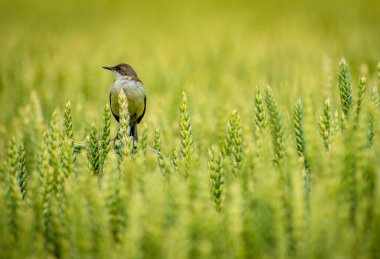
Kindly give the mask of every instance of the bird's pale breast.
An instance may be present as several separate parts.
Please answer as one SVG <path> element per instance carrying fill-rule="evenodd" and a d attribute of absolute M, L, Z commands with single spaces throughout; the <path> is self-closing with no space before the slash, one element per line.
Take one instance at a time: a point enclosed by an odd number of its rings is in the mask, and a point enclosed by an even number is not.
<path fill-rule="evenodd" d="M 145 103 L 144 100 L 146 94 L 145 89 L 141 82 L 125 79 L 117 79 L 114 83 L 110 90 L 110 94 L 111 109 L 113 113 L 117 116 L 119 116 L 118 94 L 120 90 L 124 90 L 127 98 L 128 106 L 128 110 L 132 121 L 137 120 L 137 118 L 141 116 L 144 110 Z"/>

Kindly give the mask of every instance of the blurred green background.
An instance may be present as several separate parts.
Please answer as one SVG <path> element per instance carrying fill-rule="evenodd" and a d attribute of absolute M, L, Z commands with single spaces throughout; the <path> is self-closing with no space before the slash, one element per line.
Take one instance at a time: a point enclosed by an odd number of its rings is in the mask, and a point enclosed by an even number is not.
<path fill-rule="evenodd" d="M 83 129 L 93 120 L 100 122 L 102 110 L 108 99 L 108 89 L 114 76 L 100 67 L 125 62 L 131 64 L 145 84 L 148 92 L 148 106 L 145 121 L 149 124 L 161 124 L 166 135 L 177 130 L 178 103 L 182 89 L 187 92 L 195 127 L 195 135 L 212 131 L 215 123 L 215 112 L 237 109 L 246 117 L 251 112 L 252 98 L 255 87 L 270 84 L 284 106 L 290 108 L 298 96 L 307 93 L 315 93 L 315 101 L 321 103 L 327 94 L 337 96 L 336 81 L 336 69 L 338 61 L 343 56 L 349 61 L 355 83 L 360 72 L 369 73 L 369 78 L 373 76 L 376 64 L 380 57 L 380 38 L 379 29 L 380 1 L 345 1 L 341 0 L 321 1 L 168 1 L 106 1 L 96 0 L 38 1 L 0 1 L 0 95 L 1 109 L 0 118 L 2 136 L 7 136 L 14 125 L 14 121 L 27 101 L 32 90 L 38 93 L 47 120 L 55 107 L 62 107 L 68 99 L 72 103 L 76 130 Z M 206 123 L 211 127 L 203 127 L 202 133 L 196 129 Z"/>
<path fill-rule="evenodd" d="M 0 258 L 21 255 L 42 258 L 50 248 L 44 242 L 57 233 L 51 240 L 62 247 L 63 256 L 119 258 L 121 254 L 135 254 L 148 257 L 198 258 L 198 254 L 227 258 L 251 252 L 257 257 L 298 258 L 347 258 L 376 257 L 379 253 L 379 182 L 378 113 L 369 101 L 372 88 L 380 82 L 376 77 L 376 67 L 380 59 L 380 0 L 278 1 L 211 1 L 207 0 L 177 1 L 68 0 L 62 1 L 34 0 L 0 0 L 0 162 L 0 197 L 0 221 Z M 58 140 L 63 124 L 63 110 L 67 101 L 71 102 L 75 143 L 83 141 L 91 124 L 101 130 L 104 106 L 108 105 L 108 90 L 114 79 L 112 73 L 101 68 L 123 62 L 131 64 L 147 88 L 147 109 L 143 122 L 147 127 L 147 146 L 153 146 L 155 125 L 160 125 L 163 155 L 173 159 L 179 154 L 180 167 L 167 176 L 155 153 L 148 151 L 144 157 L 123 160 L 121 170 L 115 153 L 112 149 L 104 167 L 105 188 L 100 187 L 89 166 L 90 156 L 99 158 L 99 152 L 93 151 L 87 140 L 87 149 L 70 160 L 70 142 Z M 182 177 L 185 148 L 180 145 L 179 130 L 179 104 L 182 90 L 187 93 L 194 146 L 194 166 L 185 182 Z M 343 57 L 347 60 L 351 73 L 353 105 L 356 109 L 352 127 L 340 118 L 341 105 L 337 84 L 338 61 Z M 236 160 L 225 158 L 220 170 L 226 172 L 222 192 L 208 191 L 212 180 L 208 148 L 230 142 Z M 272 131 L 254 128 L 254 96 L 257 85 L 262 90 L 268 83 L 272 88 L 275 102 L 268 91 L 261 123 L 270 118 Z M 18 207 L 13 174 L 23 168 L 23 160 L 28 172 L 27 177 L 18 175 L 20 188 L 24 179 L 28 180 L 28 193 L 25 201 Z M 305 141 L 296 146 L 294 134 L 302 135 L 301 107 L 298 114 L 298 130 L 294 131 L 293 110 L 298 97 L 302 97 L 305 113 Z M 304 190 L 305 172 L 295 152 L 304 149 L 311 166 L 310 202 Z M 367 91 L 363 99 L 363 107 L 358 105 L 357 84 L 360 74 L 367 74 Z M 220 213 L 215 211 L 210 198 L 225 192 L 225 209 Z M 120 227 L 126 241 L 120 247 L 111 236 L 114 226 Z M 284 167 L 272 166 L 273 158 L 286 151 Z M 239 117 L 229 128 L 235 127 L 235 133 L 225 132 L 233 109 Z M 8 229 L 15 229 L 13 222 L 20 222 L 19 238 L 13 240 Z M 59 178 L 63 167 L 74 166 L 66 181 Z M 241 174 L 234 178 L 232 169 L 238 165 L 242 161 Z M 115 136 L 118 124 L 112 119 L 111 137 Z M 57 113 L 49 131 L 44 134 L 56 109 Z M 67 209 L 60 199 L 66 191 Z M 333 141 L 330 151 L 322 145 Z M 96 143 L 97 134 L 93 132 L 91 143 Z M 19 146 L 22 142 L 25 147 L 25 157 Z M 287 146 L 283 152 L 275 144 Z M 298 251 L 293 254 L 293 241 Z"/>

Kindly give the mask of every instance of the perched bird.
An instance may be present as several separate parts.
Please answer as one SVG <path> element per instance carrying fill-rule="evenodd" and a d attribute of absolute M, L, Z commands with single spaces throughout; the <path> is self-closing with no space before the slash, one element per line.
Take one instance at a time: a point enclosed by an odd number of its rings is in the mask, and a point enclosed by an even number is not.
<path fill-rule="evenodd" d="M 112 71 L 115 74 L 116 78 L 110 90 L 109 100 L 112 113 L 116 120 L 119 122 L 120 113 L 119 112 L 119 108 L 118 95 L 121 90 L 123 90 L 127 98 L 129 117 L 130 115 L 130 137 L 131 135 L 136 142 L 138 139 L 137 124 L 140 123 L 145 113 L 146 107 L 146 91 L 144 85 L 138 77 L 136 73 L 133 69 L 129 64 L 122 63 L 115 66 L 106 66 L 102 68 Z"/>

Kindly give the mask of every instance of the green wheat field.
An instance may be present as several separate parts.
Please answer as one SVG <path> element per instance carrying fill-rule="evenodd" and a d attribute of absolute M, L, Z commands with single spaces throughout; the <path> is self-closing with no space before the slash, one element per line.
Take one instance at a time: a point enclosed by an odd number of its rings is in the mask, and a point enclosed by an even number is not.
<path fill-rule="evenodd" d="M 334 0 L 326 1 L 263 1 L 194 0 L 185 2 L 169 0 L 158 1 L 86 0 L 81 1 L 13 0 L 0 3 L 0 258 L 328 258 L 380 258 L 380 19 L 380 2 L 375 0 L 353 1 Z M 128 136 L 130 116 L 125 108 L 121 112 L 120 126 L 113 118 L 108 105 L 108 91 L 114 79 L 113 74 L 100 67 L 130 63 L 147 89 L 147 111 L 138 127 L 140 140 L 135 144 Z M 125 95 L 119 95 L 119 103 L 126 103 Z"/>

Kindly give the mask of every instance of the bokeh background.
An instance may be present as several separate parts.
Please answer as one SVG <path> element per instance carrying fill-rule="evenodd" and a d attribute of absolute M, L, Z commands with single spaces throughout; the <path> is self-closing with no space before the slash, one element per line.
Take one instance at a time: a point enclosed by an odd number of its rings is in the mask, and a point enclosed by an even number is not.
<path fill-rule="evenodd" d="M 76 0 L 0 0 L 0 258 L 244 258 L 380 258 L 380 180 L 379 115 L 380 59 L 380 1 L 306 0 L 213 1 L 207 0 L 176 1 Z M 117 123 L 112 119 L 110 137 L 107 124 L 103 122 L 103 112 L 108 102 L 108 90 L 114 79 L 113 74 L 101 68 L 123 62 L 131 64 L 147 88 L 147 110 L 139 131 L 141 135 L 136 154 L 130 156 L 121 151 L 125 139 L 121 138 L 112 146 L 105 160 L 108 140 L 116 135 Z M 342 103 L 339 94 L 337 69 L 342 56 L 348 61 L 351 79 L 344 63 L 340 66 Z M 71 102 L 74 142 L 71 138 L 69 108 L 64 116 L 65 103 Z M 187 93 L 189 111 L 183 98 L 181 120 L 179 106 L 183 90 Z M 357 86 L 361 74 L 367 75 L 367 89 Z M 146 146 L 155 147 L 161 154 L 147 150 Z M 353 94 L 351 107 L 351 88 L 342 82 L 351 82 Z M 348 115 L 343 117 L 342 106 Z"/>
<path fill-rule="evenodd" d="M 216 111 L 227 112 L 235 108 L 245 116 L 250 116 L 254 87 L 270 84 L 280 98 L 279 103 L 289 109 L 300 94 L 314 93 L 315 102 L 321 104 L 326 95 L 337 97 L 336 70 L 339 59 L 344 56 L 349 62 L 354 83 L 360 73 L 368 73 L 372 79 L 376 65 L 380 58 L 380 36 L 379 32 L 380 2 L 367 0 L 359 1 L 332 0 L 328 1 L 262 1 L 169 1 L 124 1 L 118 0 L 108 1 L 94 0 L 88 1 L 2 0 L 0 4 L 0 118 L 2 139 L 14 132 L 15 121 L 33 90 L 38 93 L 46 120 L 50 118 L 52 111 L 59 106 L 62 111 L 65 101 L 72 102 L 75 129 L 84 132 L 87 125 L 93 121 L 100 121 L 103 108 L 108 99 L 108 89 L 114 76 L 100 67 L 125 62 L 131 64 L 145 84 L 148 92 L 148 106 L 145 121 L 149 124 L 161 124 L 165 136 L 177 130 L 178 103 L 183 89 L 187 92 L 195 126 L 207 123 L 211 126 L 198 131 L 196 126 L 194 134 L 207 134 L 216 123 L 215 117 Z"/>

